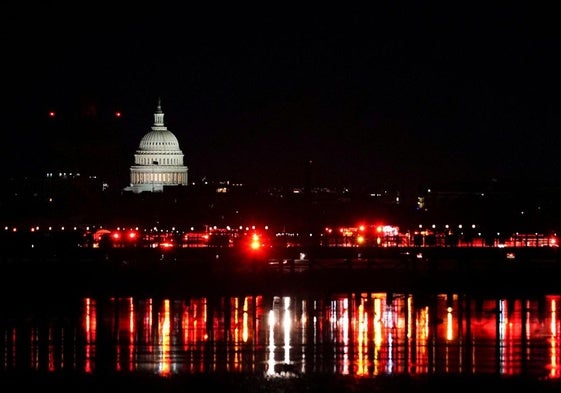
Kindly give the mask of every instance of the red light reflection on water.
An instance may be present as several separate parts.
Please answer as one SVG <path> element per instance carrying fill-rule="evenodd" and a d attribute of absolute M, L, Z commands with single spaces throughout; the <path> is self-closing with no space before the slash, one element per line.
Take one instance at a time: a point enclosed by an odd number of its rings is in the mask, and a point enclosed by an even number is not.
<path fill-rule="evenodd" d="M 84 301 L 84 313 L 83 317 L 84 321 L 85 343 L 85 354 L 84 369 L 86 373 L 90 373 L 93 371 L 92 360 L 95 356 L 95 344 L 97 340 L 96 334 L 97 330 L 96 301 L 87 297 Z"/>
<path fill-rule="evenodd" d="M 550 320 L 550 344 L 551 352 L 550 371 L 549 378 L 561 378 L 560 352 L 560 343 L 558 335 L 560 330 L 560 322 L 558 314 L 559 301 L 560 301 L 559 297 L 552 297 L 548 299 L 550 304 L 550 310 L 551 315 Z"/>
<path fill-rule="evenodd" d="M 170 314 L 170 301 L 167 299 L 163 301 L 163 309 L 160 316 L 159 321 L 159 335 L 160 339 L 159 343 L 160 351 L 160 361 L 159 374 L 164 375 L 171 375 L 171 363 L 172 361 L 170 357 L 170 331 L 171 327 Z"/>

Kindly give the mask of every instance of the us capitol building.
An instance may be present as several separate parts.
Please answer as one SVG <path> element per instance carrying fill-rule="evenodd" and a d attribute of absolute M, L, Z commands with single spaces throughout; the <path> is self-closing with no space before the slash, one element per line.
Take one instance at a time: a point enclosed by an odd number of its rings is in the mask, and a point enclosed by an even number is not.
<path fill-rule="evenodd" d="M 164 114 L 161 107 L 161 100 L 158 99 L 156 111 L 154 114 L 154 123 L 150 131 L 143 136 L 141 140 L 134 156 L 134 164 L 130 168 L 130 185 L 123 189 L 126 191 L 132 191 L 133 193 L 150 192 L 163 192 L 164 187 L 186 185 L 188 184 L 188 168 L 184 164 L 184 155 L 180 147 L 176 137 L 164 124 Z"/>

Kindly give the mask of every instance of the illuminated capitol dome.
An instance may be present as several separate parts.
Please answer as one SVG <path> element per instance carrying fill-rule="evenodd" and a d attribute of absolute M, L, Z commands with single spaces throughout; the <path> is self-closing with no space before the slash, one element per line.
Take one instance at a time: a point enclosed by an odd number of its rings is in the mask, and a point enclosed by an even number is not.
<path fill-rule="evenodd" d="M 187 185 L 188 178 L 187 174 L 188 170 L 187 166 L 183 165 L 184 154 L 180 148 L 179 143 L 176 137 L 164 124 L 164 113 L 162 112 L 160 99 L 158 102 L 156 110 L 154 114 L 154 124 L 151 128 L 151 131 L 144 135 L 134 156 L 134 165 L 130 167 L 130 186 L 126 187 L 124 191 L 131 191 L 135 193 L 148 192 L 162 192 L 166 186 L 170 186 Z"/>

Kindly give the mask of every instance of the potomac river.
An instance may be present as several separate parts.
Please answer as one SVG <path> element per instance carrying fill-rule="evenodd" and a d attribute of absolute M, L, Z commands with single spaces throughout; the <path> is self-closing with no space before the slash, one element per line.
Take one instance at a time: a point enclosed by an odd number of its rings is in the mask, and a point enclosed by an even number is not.
<path fill-rule="evenodd" d="M 561 279 L 558 247 L 495 248 L 429 247 L 389 247 L 271 248 L 252 253 L 245 249 L 217 247 L 167 250 L 146 248 L 70 249 L 51 254 L 30 251 L 2 253 L 1 267 L 4 280 L 0 294 L 1 363 L 0 386 L 68 388 L 83 391 L 101 391 L 109 388 L 148 391 L 183 391 L 187 389 L 211 389 L 234 392 L 258 391 L 387 392 L 456 389 L 559 391 L 561 384 Z"/>

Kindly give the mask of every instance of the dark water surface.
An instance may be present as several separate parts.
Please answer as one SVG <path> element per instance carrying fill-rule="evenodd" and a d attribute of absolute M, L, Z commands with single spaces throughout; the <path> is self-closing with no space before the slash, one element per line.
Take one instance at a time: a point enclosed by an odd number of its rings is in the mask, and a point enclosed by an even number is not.
<path fill-rule="evenodd" d="M 19 299 L 3 299 L 0 317 L 2 384 L 66 386 L 95 391 L 105 386 L 137 386 L 143 391 L 181 390 L 188 386 L 212 386 L 230 391 L 310 391 L 379 391 L 426 390 L 448 386 L 507 389 L 523 386 L 536 390 L 560 389 L 561 381 L 561 292 L 525 297 L 490 297 L 451 293 L 419 294 L 379 292 L 361 292 L 306 296 L 262 295 L 170 298 L 166 297 L 117 297 L 50 299 L 48 295 Z"/>
<path fill-rule="evenodd" d="M 473 255 L 471 250 L 454 250 L 454 255 L 419 253 L 402 255 L 401 250 L 391 257 L 368 260 L 326 259 L 312 263 L 256 265 L 253 260 L 226 259 L 215 251 L 190 255 L 189 260 L 132 258 L 130 251 L 118 256 L 74 259 L 72 255 L 52 261 L 42 258 L 21 259 L 12 256 L 1 259 L 3 284 L 0 288 L 0 391 L 30 388 L 93 392 L 119 389 L 134 392 L 199 391 L 252 392 L 387 392 L 451 390 L 561 392 L 561 260 L 557 253 L 544 255 L 541 248 L 526 255 L 517 250 L 515 259 L 505 257 L 509 252 L 494 249 Z"/>

